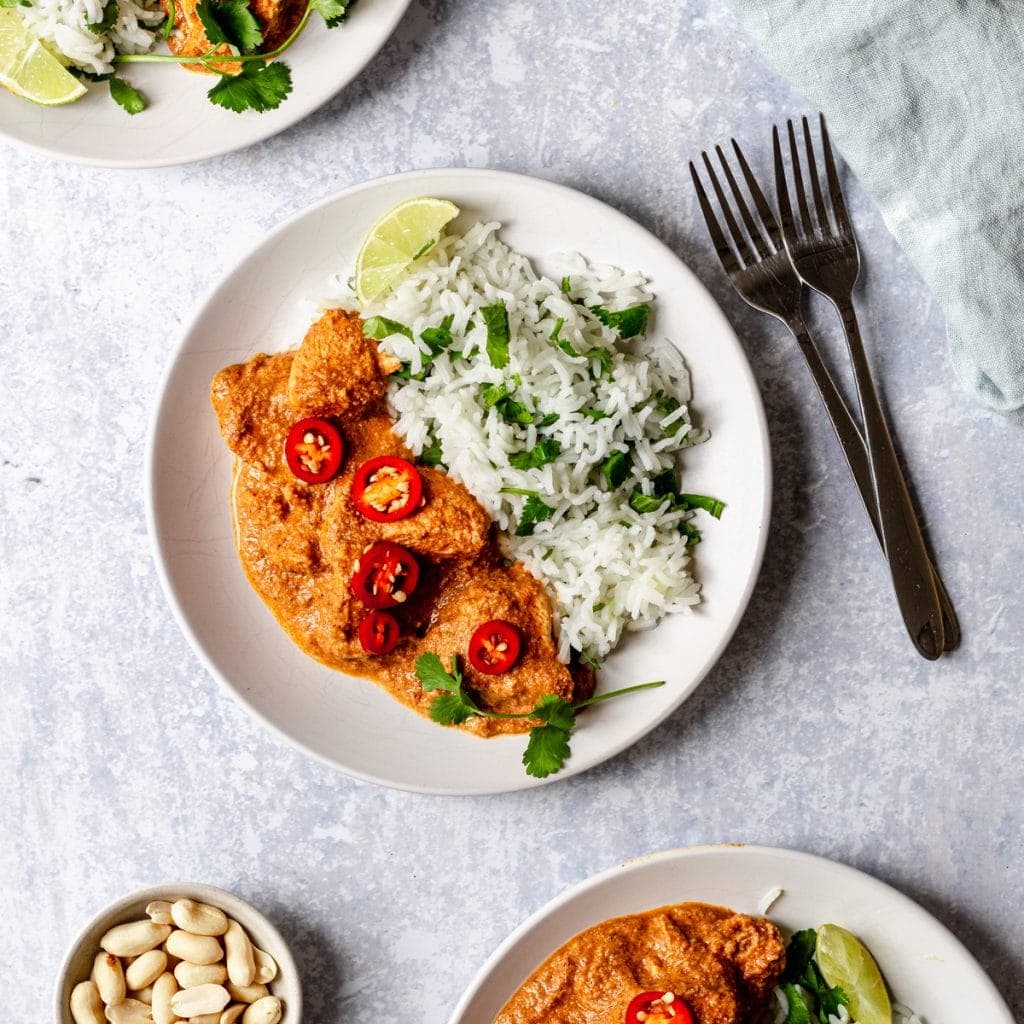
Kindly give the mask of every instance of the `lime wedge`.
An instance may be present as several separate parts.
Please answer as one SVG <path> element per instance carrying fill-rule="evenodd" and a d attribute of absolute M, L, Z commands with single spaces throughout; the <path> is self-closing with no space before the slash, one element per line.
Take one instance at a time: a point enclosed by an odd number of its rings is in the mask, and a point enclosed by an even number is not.
<path fill-rule="evenodd" d="M 867 948 L 850 932 L 834 924 L 824 924 L 818 930 L 815 958 L 825 980 L 830 986 L 842 988 L 850 1000 L 850 1016 L 859 1024 L 892 1024 L 892 1011 L 890 1001 L 881 972 Z"/>
<path fill-rule="evenodd" d="M 414 261 L 429 252 L 436 244 L 445 225 L 458 215 L 460 209 L 450 201 L 426 197 L 407 199 L 386 212 L 370 229 L 364 239 L 356 261 L 355 276 L 355 291 L 360 302 L 366 304 L 384 296 L 395 284 Z"/>
<path fill-rule="evenodd" d="M 27 28 L 16 8 L 0 8 L 0 84 L 15 94 L 42 105 L 52 106 L 69 103 L 83 96 L 87 88 L 63 67 L 60 63 Z"/>

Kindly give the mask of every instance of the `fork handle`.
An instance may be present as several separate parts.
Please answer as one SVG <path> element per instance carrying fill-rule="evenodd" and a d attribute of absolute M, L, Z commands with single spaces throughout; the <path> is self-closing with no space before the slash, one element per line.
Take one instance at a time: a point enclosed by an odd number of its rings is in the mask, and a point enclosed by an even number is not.
<path fill-rule="evenodd" d="M 864 440 L 843 396 L 839 391 L 801 317 L 787 323 L 797 341 L 843 452 L 876 537 L 885 554 L 885 549 L 871 471 Z M 953 651 L 960 643 L 960 627 L 954 607 L 936 566 L 929 559 L 933 580 L 939 597 L 944 629 L 944 651 Z"/>
<path fill-rule="evenodd" d="M 879 515 L 879 525 L 897 599 L 908 631 L 920 654 L 931 661 L 939 657 L 944 647 L 945 639 L 939 598 L 924 541 L 895 452 L 868 363 L 852 301 L 847 299 L 835 301 L 845 329 L 864 426 L 864 436 Z"/>

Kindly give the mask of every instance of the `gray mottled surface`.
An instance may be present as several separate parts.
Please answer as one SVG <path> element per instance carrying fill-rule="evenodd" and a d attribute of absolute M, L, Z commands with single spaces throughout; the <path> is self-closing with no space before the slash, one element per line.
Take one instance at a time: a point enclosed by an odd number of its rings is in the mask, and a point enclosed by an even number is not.
<path fill-rule="evenodd" d="M 416 0 L 395 36 L 352 88 L 311 119 L 262 147 L 196 166 L 135 174 L 64 166 L 3 148 L 0 307 L 0 648 L 4 728 L 0 754 L 0 962 L 8 1021 L 46 1020 L 53 972 L 76 928 L 106 901 L 142 882 L 195 878 L 236 889 L 275 916 L 304 962 L 310 1021 L 372 1020 L 368 1005 L 403 1007 L 403 1019 L 441 1023 L 485 954 L 524 916 L 569 884 L 624 858 L 671 845 L 730 839 L 793 846 L 838 858 L 878 874 L 923 902 L 975 950 L 1018 1014 L 1024 1012 L 1024 860 L 1021 848 L 1024 724 L 1021 678 L 1024 447 L 1020 429 L 972 406 L 958 390 L 946 357 L 942 316 L 862 195 L 852 193 L 868 264 L 864 310 L 884 388 L 943 569 L 965 625 L 964 650 L 935 666 L 918 660 L 901 634 L 881 560 L 793 346 L 731 295 L 714 262 L 690 192 L 685 161 L 700 146 L 735 133 L 764 168 L 769 122 L 802 106 L 743 39 L 719 0 L 614 4 Z M 588 190 L 622 208 L 668 241 L 711 287 L 742 334 L 765 396 L 775 452 L 776 500 L 765 570 L 734 642 L 695 697 L 641 747 L 578 779 L 514 797 L 444 801 L 367 788 L 307 759 L 259 727 L 208 678 L 172 622 L 151 563 L 143 516 L 142 466 L 146 427 L 162 368 L 197 296 L 271 226 L 316 198 L 358 180 L 402 169 L 449 164 L 498 167 L 540 174 Z"/>

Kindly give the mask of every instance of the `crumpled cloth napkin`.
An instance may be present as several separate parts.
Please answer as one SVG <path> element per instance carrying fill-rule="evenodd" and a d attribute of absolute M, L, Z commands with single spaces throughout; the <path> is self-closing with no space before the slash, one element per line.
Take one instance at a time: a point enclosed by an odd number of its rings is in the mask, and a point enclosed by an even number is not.
<path fill-rule="evenodd" d="M 826 116 L 834 142 L 880 208 L 890 229 L 928 282 L 947 317 L 952 360 L 965 384 L 984 405 L 1024 420 L 1024 0 L 728 0 L 744 26 L 762 46 L 771 62 Z"/>

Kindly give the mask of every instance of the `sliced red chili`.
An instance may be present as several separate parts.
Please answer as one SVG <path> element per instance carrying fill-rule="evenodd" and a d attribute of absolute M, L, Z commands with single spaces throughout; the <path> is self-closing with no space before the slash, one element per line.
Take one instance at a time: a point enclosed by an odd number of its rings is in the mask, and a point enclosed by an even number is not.
<path fill-rule="evenodd" d="M 356 471 L 352 487 L 352 495 L 355 506 L 364 517 L 376 522 L 390 522 L 402 519 L 413 513 L 420 505 L 422 498 L 422 479 L 416 467 L 406 459 L 386 455 L 373 458 L 363 463 Z"/>
<path fill-rule="evenodd" d="M 383 655 L 391 652 L 398 644 L 400 637 L 400 627 L 394 616 L 387 612 L 376 610 L 367 614 L 360 623 L 358 633 L 361 646 L 367 653 L 375 655 Z"/>
<path fill-rule="evenodd" d="M 513 624 L 504 620 L 491 620 L 478 627 L 472 635 L 467 653 L 470 663 L 477 671 L 490 675 L 502 674 L 512 668 L 518 660 L 521 652 L 522 638 L 520 630 Z"/>
<path fill-rule="evenodd" d="M 285 445 L 285 458 L 291 472 L 302 481 L 313 484 L 327 482 L 336 475 L 341 465 L 343 453 L 343 439 L 336 426 L 329 421 L 318 417 L 300 419 L 290 430 Z"/>
<path fill-rule="evenodd" d="M 350 587 L 354 596 L 369 607 L 378 609 L 391 607 L 404 603 L 415 589 L 419 579 L 420 569 L 415 556 L 405 548 L 392 542 L 380 541 L 367 548 L 357 561 L 350 582 Z"/>
<path fill-rule="evenodd" d="M 694 1016 L 688 1005 L 683 999 L 669 991 L 649 991 L 637 995 L 630 1003 L 626 1011 L 625 1024 L 666 1024 L 670 1021 L 674 1024 L 694 1024 Z"/>

